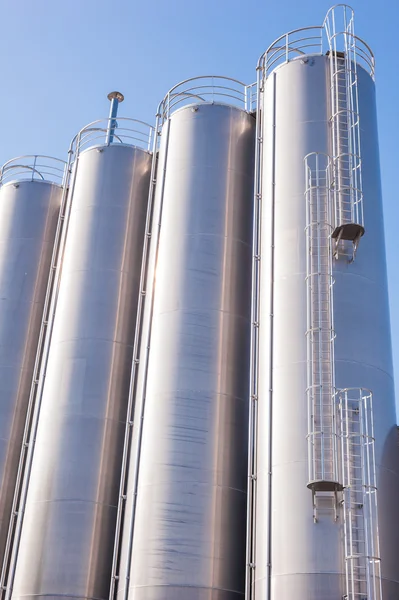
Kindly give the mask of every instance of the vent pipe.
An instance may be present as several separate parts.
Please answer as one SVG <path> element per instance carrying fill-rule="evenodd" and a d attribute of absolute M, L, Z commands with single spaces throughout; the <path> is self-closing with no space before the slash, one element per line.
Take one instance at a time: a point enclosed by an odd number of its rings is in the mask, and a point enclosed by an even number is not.
<path fill-rule="evenodd" d="M 118 107 L 119 103 L 123 102 L 124 98 L 123 94 L 119 92 L 116 91 L 109 93 L 107 97 L 110 101 L 110 111 L 109 116 L 106 137 L 106 141 L 105 139 L 107 145 L 113 143 L 115 129 L 117 126 L 116 118 L 118 111 Z"/>

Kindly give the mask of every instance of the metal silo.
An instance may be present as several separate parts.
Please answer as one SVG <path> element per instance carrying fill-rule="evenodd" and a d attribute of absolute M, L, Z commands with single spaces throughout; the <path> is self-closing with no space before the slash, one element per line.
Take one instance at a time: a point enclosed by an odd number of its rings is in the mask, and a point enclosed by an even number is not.
<path fill-rule="evenodd" d="M 137 120 L 117 118 L 117 105 L 124 97 L 118 93 L 112 93 L 110 119 L 92 123 L 81 130 L 72 145 L 73 165 L 70 188 L 71 209 L 59 292 L 27 498 L 24 513 L 20 543 L 15 545 L 11 568 L 9 592 L 15 597 L 67 597 L 104 599 L 108 598 L 118 502 L 118 493 L 139 293 L 139 286 L 152 157 L 151 150 L 153 128 Z"/>
<path fill-rule="evenodd" d="M 22 473 L 31 440 L 29 426 L 34 409 L 38 376 L 44 349 L 54 275 L 53 269 L 56 264 L 61 226 L 59 219 L 61 205 L 64 194 L 65 162 L 46 156 L 20 156 L 4 164 L 0 172 L 0 280 L 1 300 L 0 323 L 0 545 L 0 565 L 8 563 L 22 483 Z M 4 568 L 0 583 L 4 584 Z"/>
<path fill-rule="evenodd" d="M 252 599 L 347 600 L 392 600 L 399 597 L 398 462 L 382 208 L 377 137 L 373 54 L 367 45 L 355 35 L 352 9 L 341 5 L 330 10 L 323 25 L 290 32 L 273 43 L 259 61 L 259 98 L 257 124 L 256 231 L 255 256 L 262 247 L 260 267 L 255 264 L 252 351 L 252 387 L 253 407 L 251 433 L 256 441 L 251 455 L 249 521 L 252 525 L 247 550 L 247 596 Z"/>
<path fill-rule="evenodd" d="M 153 246 L 151 265 L 156 263 L 154 294 L 146 306 L 148 328 L 143 334 L 136 394 L 136 405 L 125 514 L 117 592 L 119 598 L 150 599 L 224 599 L 242 597 L 244 593 L 247 467 L 247 446 L 253 181 L 255 119 L 251 111 L 251 89 L 236 81 L 218 77 L 203 77 L 185 81 L 171 90 L 160 105 L 159 118 L 162 127 L 154 209 L 154 233 L 160 232 L 156 259 Z"/>

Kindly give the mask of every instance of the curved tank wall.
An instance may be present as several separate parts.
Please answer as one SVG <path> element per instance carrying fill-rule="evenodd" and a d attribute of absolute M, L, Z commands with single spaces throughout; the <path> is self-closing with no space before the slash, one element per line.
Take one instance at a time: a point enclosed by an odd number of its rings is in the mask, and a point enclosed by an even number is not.
<path fill-rule="evenodd" d="M 63 191 L 61 187 L 50 182 L 33 180 L 10 182 L 0 187 L 0 383 L 0 561 L 3 559 L 19 462 L 21 447 L 38 343 L 57 224 Z"/>
<path fill-rule="evenodd" d="M 364 196 L 364 222 L 366 232 L 360 243 L 355 262 L 349 265 L 346 260 L 334 261 L 334 325 L 336 334 L 335 353 L 336 387 L 340 388 L 349 387 L 363 387 L 373 392 L 375 440 L 379 513 L 379 531 L 384 600 L 392 600 L 399 597 L 399 521 L 398 517 L 399 495 L 399 454 L 398 450 L 390 327 L 383 216 L 375 94 L 375 84 L 363 68 L 358 71 L 359 106 L 361 131 L 362 171 Z"/>
<path fill-rule="evenodd" d="M 27 502 L 13 591 L 14 597 L 63 597 L 108 599 L 119 488 L 119 483 L 135 327 L 136 312 L 152 155 L 136 147 L 115 144 L 87 149 L 79 155 L 73 187 L 72 206 L 62 274 Z"/>
<path fill-rule="evenodd" d="M 314 524 L 311 493 L 308 488 L 307 407 L 306 284 L 306 218 L 304 157 L 311 152 L 330 153 L 329 59 L 320 55 L 308 61 L 294 60 L 276 69 L 266 80 L 263 113 L 263 207 L 261 227 L 262 238 L 259 395 L 255 598 L 264 598 L 268 585 L 268 552 L 270 548 L 272 599 L 335 600 L 345 595 L 342 513 L 335 524 L 331 501 L 321 506 L 318 522 Z M 396 434 L 383 225 L 380 183 L 374 83 L 369 75 L 359 67 L 359 94 L 363 171 L 365 235 L 361 240 L 355 263 L 350 264 L 342 258 L 334 262 L 334 299 L 336 379 L 337 387 L 361 386 L 373 390 L 377 472 L 379 489 L 379 518 L 384 600 L 399 597 L 399 568 L 396 559 L 399 549 L 397 509 L 398 489 Z M 270 318 L 270 261 L 274 263 L 273 299 L 274 304 L 272 357 L 269 352 Z M 269 487 L 269 446 L 263 432 L 271 430 L 272 491 Z M 270 386 L 273 391 L 271 408 L 268 400 Z"/>
<path fill-rule="evenodd" d="M 166 167 L 164 187 L 157 182 L 157 207 L 163 190 L 163 201 L 143 429 L 130 572 L 120 573 L 119 598 L 130 596 L 136 600 L 197 600 L 210 598 L 226 600 L 244 596 L 247 468 L 247 439 L 248 407 L 254 144 L 254 117 L 236 107 L 206 103 L 177 110 L 164 125 L 158 172 Z M 132 460 L 127 503 L 132 505 L 135 475 Z M 125 528 L 122 551 L 123 565 L 130 532 Z"/>

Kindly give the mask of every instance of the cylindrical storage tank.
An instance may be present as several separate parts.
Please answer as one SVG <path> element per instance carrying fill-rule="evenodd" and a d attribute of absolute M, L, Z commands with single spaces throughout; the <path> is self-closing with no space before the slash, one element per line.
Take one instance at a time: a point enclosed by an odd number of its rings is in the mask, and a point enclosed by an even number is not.
<path fill-rule="evenodd" d="M 139 600 L 175 600 L 236 599 L 244 596 L 247 464 L 251 259 L 255 119 L 245 104 L 247 88 L 239 82 L 215 77 L 187 81 L 171 90 L 161 105 L 163 123 L 155 199 L 156 214 L 162 212 L 148 363 L 139 365 L 146 373 L 146 383 L 142 398 L 137 398 L 133 437 L 138 441 L 139 455 L 131 458 L 118 597 Z"/>
<path fill-rule="evenodd" d="M 365 233 L 360 242 L 355 261 L 350 265 L 346 259 L 339 258 L 334 265 L 334 280 L 335 362 L 336 388 L 364 388 L 371 391 L 373 396 L 373 414 L 376 455 L 375 459 L 378 491 L 378 519 L 382 580 L 382 596 L 384 600 L 393 600 L 399 598 L 399 520 L 398 516 L 399 498 L 399 455 L 391 341 L 391 334 L 384 233 L 383 207 L 380 170 L 375 83 L 366 70 L 359 68 L 358 76 L 359 109 L 361 129 L 361 145 Z"/>
<path fill-rule="evenodd" d="M 109 121 L 91 123 L 78 134 L 75 146 L 76 155 L 71 182 L 71 210 L 60 286 L 31 474 L 13 590 L 14 598 L 58 597 L 107 599 L 109 592 L 122 456 L 137 308 L 152 154 L 147 150 L 152 128 L 137 121 L 118 118 L 117 124 L 113 114 Z"/>
<path fill-rule="evenodd" d="M 21 156 L 6 163 L 1 169 L 0 196 L 0 366 L 0 560 L 3 561 L 10 521 L 29 399 L 33 385 L 34 370 L 42 326 L 43 313 L 59 213 L 63 191 L 64 162 L 53 158 L 40 156 Z"/>
<path fill-rule="evenodd" d="M 330 56 L 318 51 L 323 30 L 312 29 L 286 35 L 272 45 L 264 59 L 262 200 L 261 239 L 259 382 L 257 463 L 256 538 L 254 598 L 313 600 L 364 597 L 347 595 L 342 492 L 338 490 L 336 508 L 333 493 L 321 492 L 316 500 L 316 523 L 308 483 L 308 411 L 306 394 L 309 356 L 307 352 L 307 226 L 306 185 L 304 159 L 310 153 L 332 154 L 332 128 Z M 360 242 L 354 263 L 343 255 L 333 259 L 333 307 L 335 338 L 335 388 L 368 388 L 373 392 L 375 442 L 379 511 L 379 536 L 384 600 L 399 598 L 399 523 L 397 512 L 399 501 L 398 458 L 385 255 L 374 82 L 368 71 L 367 47 L 363 46 L 365 58 L 356 67 L 360 121 L 360 142 L 364 196 L 363 200 L 365 233 Z M 367 598 L 381 600 L 378 592 L 368 591 Z M 314 55 L 309 53 L 312 38 L 315 42 Z M 354 539 L 361 534 L 353 528 Z M 270 431 L 271 445 L 265 433 Z"/>

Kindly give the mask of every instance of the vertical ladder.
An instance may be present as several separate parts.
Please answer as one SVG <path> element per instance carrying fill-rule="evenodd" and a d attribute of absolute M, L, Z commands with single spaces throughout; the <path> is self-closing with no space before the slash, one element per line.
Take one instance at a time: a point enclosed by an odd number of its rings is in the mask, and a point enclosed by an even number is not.
<path fill-rule="evenodd" d="M 342 32 L 337 32 L 335 13 L 338 7 L 331 11 L 325 25 L 329 44 L 331 111 L 331 126 L 332 132 L 333 180 L 332 185 L 334 201 L 334 229 L 331 236 L 335 241 L 334 255 L 338 258 L 339 254 L 346 256 L 353 262 L 359 242 L 364 233 L 362 179 L 362 166 L 360 146 L 360 129 L 356 48 L 356 38 L 354 34 L 354 13 L 348 6 L 339 6 L 343 14 L 344 28 Z M 343 50 L 338 49 L 339 39 L 343 40 Z"/>
<path fill-rule="evenodd" d="M 153 233 L 153 226 L 154 202 L 157 179 L 158 148 L 160 133 L 160 115 L 157 113 L 155 129 L 149 139 L 149 148 L 152 152 L 152 156 L 149 193 L 148 198 L 143 246 L 136 319 L 131 368 L 123 449 L 116 523 L 109 596 L 110 600 L 116 598 L 120 573 L 121 547 L 127 495 L 130 458 L 132 451 L 132 443 L 134 419 L 135 401 L 138 373 L 140 362 L 140 354 L 142 339 L 144 334 L 143 329 L 144 312 L 149 283 L 150 259 L 150 249 Z"/>
<path fill-rule="evenodd" d="M 355 388 L 339 390 L 337 396 L 340 418 L 341 455 L 344 490 L 344 533 L 347 600 L 382 600 L 382 595 L 377 513 L 377 494 L 375 460 L 373 420 L 372 393 L 367 390 Z"/>
<path fill-rule="evenodd" d="M 333 289 L 331 234 L 333 230 L 331 223 L 331 168 L 330 159 L 326 154 L 312 153 L 305 157 L 306 181 L 306 241 L 307 263 L 306 285 L 307 289 L 307 360 L 308 452 L 309 467 L 308 488 L 312 491 L 314 519 L 317 523 L 317 498 L 319 494 L 333 498 L 334 517 L 337 518 L 337 492 L 343 489 L 339 481 L 337 445 L 334 363 Z"/>
<path fill-rule="evenodd" d="M 140 294 L 144 297 L 146 304 L 142 306 L 141 312 L 142 316 L 138 324 L 140 329 L 140 339 L 135 340 L 135 349 L 131 372 L 128 408 L 128 414 L 126 426 L 118 509 L 118 527 L 115 539 L 109 600 L 114 600 L 118 595 L 118 587 L 120 580 L 121 566 L 122 534 L 126 529 L 127 535 L 126 562 L 123 566 L 125 570 L 125 578 L 123 596 L 123 600 L 127 600 L 129 592 L 128 580 L 131 567 L 140 464 L 141 447 L 146 399 L 147 378 L 152 328 L 152 319 L 155 295 L 154 291 L 156 267 L 158 259 L 159 243 L 168 155 L 170 124 L 170 119 L 162 117 L 165 113 L 161 111 L 162 102 L 158 108 L 154 138 L 152 172 L 146 228 L 147 239 L 151 238 L 151 246 L 146 240 L 146 247 L 143 251 L 143 256 L 140 289 L 146 292 Z M 130 484 L 133 489 L 133 503 L 129 518 L 125 517 L 125 510 L 127 494 Z M 159 164 L 158 144 L 161 134 L 165 140 L 164 154 L 165 156 L 163 164 Z M 132 471 L 133 475 L 133 482 L 129 481 L 130 460 L 133 461 Z M 145 311 L 148 307 L 149 317 L 148 326 L 144 324 Z M 138 364 L 143 375 L 143 384 L 139 386 L 139 373 Z M 157 192 L 159 187 L 159 202 L 155 196 Z M 136 430 L 136 436 L 134 436 L 133 426 Z M 162 125 L 166 128 L 163 132 Z"/>
<path fill-rule="evenodd" d="M 341 462 L 340 475 L 343 486 L 343 504 L 346 584 L 346 600 L 382 600 L 378 529 L 377 496 L 374 444 L 372 393 L 359 388 L 337 390 L 337 406 L 339 413 L 338 432 L 341 442 Z M 329 11 L 324 24 L 329 45 L 330 73 L 332 149 L 332 190 L 334 205 L 334 229 L 331 236 L 335 240 L 334 257 L 349 256 L 349 262 L 353 262 L 360 239 L 364 233 L 361 149 L 357 65 L 358 61 L 353 10 L 345 5 L 338 5 Z M 336 28 L 338 11 L 343 19 L 343 29 L 338 32 Z"/>
<path fill-rule="evenodd" d="M 257 76 L 256 122 L 255 145 L 254 196 L 252 263 L 251 325 L 250 375 L 249 396 L 248 443 L 248 481 L 247 485 L 246 552 L 245 600 L 254 599 L 255 557 L 256 514 L 257 434 L 258 392 L 259 355 L 260 277 L 260 255 L 261 251 L 260 238 L 260 224 L 262 200 L 262 174 L 263 152 L 262 122 L 264 82 L 263 68 L 258 65 Z"/>

